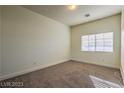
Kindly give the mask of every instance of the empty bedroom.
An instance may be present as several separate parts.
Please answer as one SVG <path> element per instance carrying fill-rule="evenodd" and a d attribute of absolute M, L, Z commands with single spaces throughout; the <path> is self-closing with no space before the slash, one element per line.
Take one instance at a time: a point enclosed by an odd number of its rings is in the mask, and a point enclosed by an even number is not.
<path fill-rule="evenodd" d="M 124 78 L 124 10 L 122 5 L 5 5 L 0 7 L 0 87 L 3 88 L 123 88 Z"/>

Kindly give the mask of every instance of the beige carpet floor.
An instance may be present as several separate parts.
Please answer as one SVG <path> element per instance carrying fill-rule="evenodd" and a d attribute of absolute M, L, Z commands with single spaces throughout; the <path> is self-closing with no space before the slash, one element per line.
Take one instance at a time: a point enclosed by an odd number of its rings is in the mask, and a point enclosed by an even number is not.
<path fill-rule="evenodd" d="M 123 87 L 122 82 L 122 80 L 120 72 L 118 69 L 116 69 L 105 67 L 94 65 L 84 63 L 75 61 L 70 61 L 66 62 L 49 67 L 23 75 L 13 78 L 6 80 L 0 82 L 0 87 L 17 87 L 34 88 L 96 88 L 94 87 L 101 88 L 119 88 Z"/>

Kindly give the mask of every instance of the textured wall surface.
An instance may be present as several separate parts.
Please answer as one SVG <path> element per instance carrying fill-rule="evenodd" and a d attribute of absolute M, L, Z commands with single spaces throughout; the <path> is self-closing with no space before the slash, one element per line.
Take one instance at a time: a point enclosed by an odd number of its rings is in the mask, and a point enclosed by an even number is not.
<path fill-rule="evenodd" d="M 3 18 L 3 24 L 2 22 L 3 28 L 3 63 L 2 67 L 3 75 L 7 75 L 13 73 L 24 71 L 27 69 L 31 69 L 35 67 L 41 66 L 45 67 L 44 66 L 51 64 L 54 64 L 68 60 L 69 60 L 70 56 L 70 28 L 67 26 L 63 24 L 48 18 L 44 16 L 38 14 L 20 6 L 4 6 L 2 12 Z"/>

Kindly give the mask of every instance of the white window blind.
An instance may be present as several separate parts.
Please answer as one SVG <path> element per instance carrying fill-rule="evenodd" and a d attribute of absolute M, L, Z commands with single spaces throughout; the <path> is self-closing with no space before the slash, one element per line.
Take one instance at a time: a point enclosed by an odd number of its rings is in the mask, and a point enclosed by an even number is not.
<path fill-rule="evenodd" d="M 95 34 L 82 36 L 81 39 L 81 51 L 100 51 L 109 52 L 113 52 L 113 32 L 109 32 L 107 33 Z"/>

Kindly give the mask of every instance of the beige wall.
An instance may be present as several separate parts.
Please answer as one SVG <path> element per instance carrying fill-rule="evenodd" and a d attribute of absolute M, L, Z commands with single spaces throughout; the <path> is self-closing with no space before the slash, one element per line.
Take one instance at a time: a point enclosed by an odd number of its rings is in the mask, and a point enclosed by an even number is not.
<path fill-rule="evenodd" d="M 119 13 L 118 15 L 116 15 L 102 19 L 87 23 L 75 26 L 71 28 L 72 32 L 71 30 L 71 59 L 94 64 L 106 66 L 110 67 L 119 68 L 120 66 L 120 38 L 121 26 L 120 28 L 121 22 L 121 17 Z M 83 35 L 99 33 L 108 32 L 112 32 L 110 31 L 114 32 L 114 51 L 113 53 L 107 52 L 83 52 L 79 50 L 81 50 L 80 37 Z"/>
<path fill-rule="evenodd" d="M 124 81 L 124 9 L 122 9 L 122 13 L 121 22 L 122 23 L 121 28 L 121 71 L 123 79 L 123 83 Z"/>
<path fill-rule="evenodd" d="M 43 67 L 62 62 L 69 60 L 70 56 L 70 28 L 67 26 L 63 24 L 48 18 L 44 16 L 40 15 L 22 7 L 18 6 L 4 6 L 3 9 L 2 14 L 3 24 L 2 22 L 3 28 L 3 35 L 2 33 L 3 39 L 3 61 L 2 70 L 3 75 L 10 75 L 14 73 L 19 73 L 30 70 L 34 68 L 35 69 L 40 66 Z"/>
<path fill-rule="evenodd" d="M 2 44 L 1 40 L 2 42 L 1 38 L 2 40 L 1 36 L 2 37 L 1 33 L 2 33 L 1 29 L 2 31 L 1 26 L 1 20 L 2 22 L 1 17 L 1 8 L 3 7 L 0 6 L 0 77 L 2 72 L 1 69 L 2 71 L 2 65 L 1 67 L 2 63 L 2 56 L 1 58 L 2 54 L 2 50 L 1 52 L 2 48 L 1 49 L 2 45 L 1 44 Z"/>

